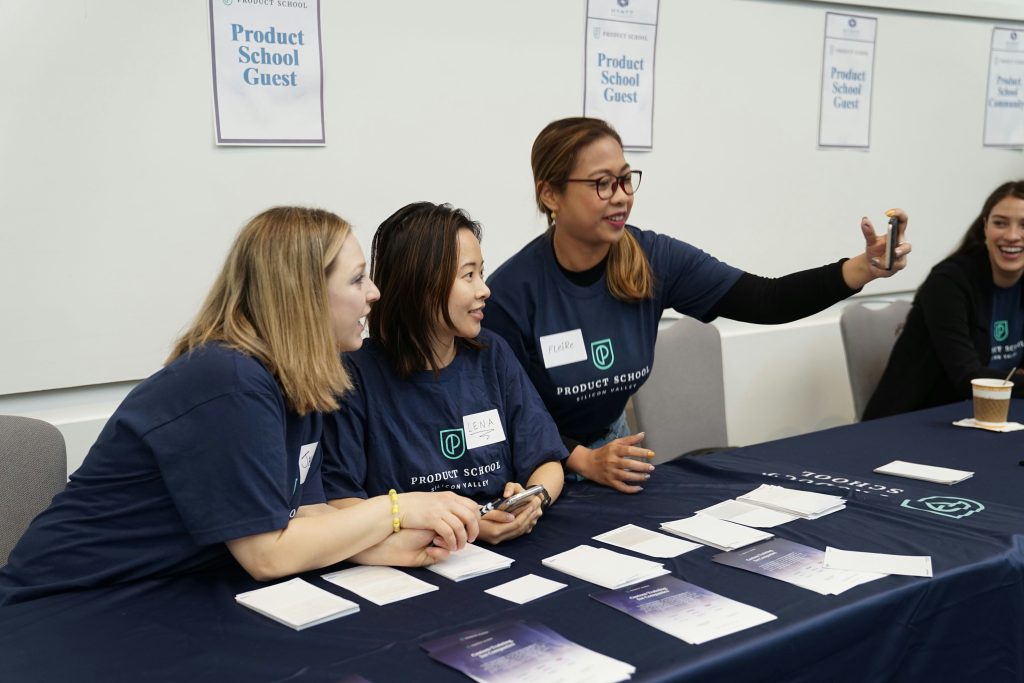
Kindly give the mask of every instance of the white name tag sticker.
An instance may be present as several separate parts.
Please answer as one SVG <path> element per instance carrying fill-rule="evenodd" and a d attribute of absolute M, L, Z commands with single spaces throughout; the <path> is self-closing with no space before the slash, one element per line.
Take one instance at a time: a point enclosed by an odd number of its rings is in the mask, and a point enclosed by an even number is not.
<path fill-rule="evenodd" d="M 497 410 L 491 410 L 469 415 L 463 417 L 466 446 L 466 450 L 501 442 L 506 440 Z"/>
<path fill-rule="evenodd" d="M 298 460 L 299 468 L 299 478 L 300 484 L 304 484 L 315 455 L 318 444 L 318 442 L 315 442 L 301 446 Z"/>
<path fill-rule="evenodd" d="M 587 360 L 587 352 L 581 329 L 573 330 L 539 337 L 539 341 L 544 361 L 545 368 L 552 368 Z"/>

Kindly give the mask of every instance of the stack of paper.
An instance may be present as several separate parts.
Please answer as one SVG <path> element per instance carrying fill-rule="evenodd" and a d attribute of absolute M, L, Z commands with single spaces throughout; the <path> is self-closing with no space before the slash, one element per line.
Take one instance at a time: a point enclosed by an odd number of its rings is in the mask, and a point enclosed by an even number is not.
<path fill-rule="evenodd" d="M 736 499 L 793 515 L 806 519 L 815 519 L 845 508 L 845 499 L 841 496 L 791 489 L 773 485 L 761 485 L 756 489 Z"/>
<path fill-rule="evenodd" d="M 611 589 L 618 588 L 670 573 L 662 564 L 629 556 L 602 548 L 580 545 L 575 548 L 542 560 L 544 565 L 583 580 Z"/>
<path fill-rule="evenodd" d="M 593 539 L 642 554 L 662 558 L 671 558 L 698 548 L 700 545 L 662 534 L 631 524 L 627 524 L 611 531 L 593 537 Z"/>
<path fill-rule="evenodd" d="M 239 594 L 235 596 L 237 602 L 259 613 L 296 630 L 300 630 L 313 626 L 359 611 L 359 605 L 313 585 L 298 577 L 285 582 Z"/>
<path fill-rule="evenodd" d="M 538 623 L 518 621 L 505 621 L 493 625 L 461 632 L 421 644 L 430 657 L 447 665 L 482 683 L 517 683 L 523 681 L 558 681 L 562 683 L 614 683 L 629 680 L 636 667 L 585 648 Z"/>
<path fill-rule="evenodd" d="M 795 520 L 797 516 L 757 505 L 736 500 L 727 500 L 696 512 L 702 514 L 750 527 L 769 528 Z"/>
<path fill-rule="evenodd" d="M 450 553 L 448 558 L 441 562 L 428 566 L 429 570 L 455 581 L 460 581 L 497 571 L 509 568 L 514 560 L 489 550 L 468 543 L 463 549 Z"/>
<path fill-rule="evenodd" d="M 483 592 L 519 604 L 524 604 L 566 587 L 568 585 L 532 574 L 528 574 L 512 581 L 488 589 Z"/>
<path fill-rule="evenodd" d="M 348 590 L 378 605 L 384 605 L 430 592 L 438 590 L 437 586 L 430 584 L 391 567 L 377 566 L 359 566 L 323 575 L 323 579 Z"/>
<path fill-rule="evenodd" d="M 918 464 L 897 460 L 872 470 L 878 473 L 950 485 L 963 481 L 973 476 L 974 472 Z"/>
<path fill-rule="evenodd" d="M 761 531 L 706 515 L 696 515 L 692 517 L 668 522 L 661 524 L 661 528 L 672 533 L 702 544 L 726 551 L 735 549 L 772 538 L 773 534 Z"/>
<path fill-rule="evenodd" d="M 621 611 L 651 626 L 691 644 L 699 644 L 774 620 L 776 615 L 716 594 L 671 576 L 664 576 L 626 588 L 592 594 L 592 598 Z"/>
<path fill-rule="evenodd" d="M 712 558 L 714 562 L 746 570 L 796 585 L 823 595 L 837 595 L 858 585 L 884 577 L 883 573 L 837 570 L 824 567 L 824 551 L 778 538 L 755 546 L 716 555 Z"/>

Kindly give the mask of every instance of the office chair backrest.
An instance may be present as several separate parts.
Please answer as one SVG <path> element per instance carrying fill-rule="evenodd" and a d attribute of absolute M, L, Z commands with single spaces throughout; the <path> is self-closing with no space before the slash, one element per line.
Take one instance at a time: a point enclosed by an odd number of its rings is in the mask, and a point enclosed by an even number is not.
<path fill-rule="evenodd" d="M 54 496 L 64 488 L 67 480 L 66 450 L 63 436 L 57 428 L 44 421 L 24 417 L 0 415 L 0 566 L 5 565 L 9 554 L 33 518 L 48 506 Z"/>
<path fill-rule="evenodd" d="M 845 306 L 840 317 L 840 327 L 846 359 L 855 412 L 855 419 L 859 421 L 884 372 L 890 354 L 897 338 L 901 332 L 912 304 L 907 301 L 895 301 L 881 308 L 873 308 L 866 304 L 856 303 Z"/>
<path fill-rule="evenodd" d="M 703 449 L 726 448 L 727 434 L 721 342 L 717 328 L 690 318 L 683 318 L 659 333 L 655 349 L 655 361 L 647 381 L 633 397 L 633 404 L 638 430 L 646 432 L 644 445 L 656 453 L 655 464 Z"/>

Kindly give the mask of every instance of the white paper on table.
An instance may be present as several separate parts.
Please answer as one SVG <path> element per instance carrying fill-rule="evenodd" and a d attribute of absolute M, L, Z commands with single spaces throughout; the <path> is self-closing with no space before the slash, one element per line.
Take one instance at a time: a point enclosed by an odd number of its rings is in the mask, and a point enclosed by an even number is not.
<path fill-rule="evenodd" d="M 661 564 L 655 562 L 629 556 L 602 548 L 581 545 L 574 548 L 541 560 L 544 565 L 583 580 L 612 589 L 621 587 L 669 573 Z"/>
<path fill-rule="evenodd" d="M 1024 429 L 1024 424 L 1016 422 L 1008 422 L 995 426 L 978 423 L 972 418 L 966 418 L 951 423 L 955 426 L 967 427 L 980 429 L 988 431 L 999 432 L 1009 432 L 1018 431 Z"/>
<path fill-rule="evenodd" d="M 379 566 L 360 566 L 323 575 L 323 579 L 358 595 L 378 605 L 385 605 L 419 595 L 438 590 L 438 586 L 426 582 L 391 567 Z"/>
<path fill-rule="evenodd" d="M 750 527 L 769 528 L 776 526 L 798 519 L 795 515 L 736 500 L 727 500 L 714 505 L 697 511 L 697 513 L 711 516 L 718 519 Z"/>
<path fill-rule="evenodd" d="M 294 578 L 284 582 L 242 593 L 235 596 L 237 602 L 259 613 L 294 629 L 299 630 L 359 611 L 359 605 L 316 586 L 300 578 Z"/>
<path fill-rule="evenodd" d="M 592 539 L 653 557 L 664 558 L 671 558 L 699 548 L 700 544 L 659 533 L 632 524 L 628 524 L 618 528 L 594 537 Z"/>
<path fill-rule="evenodd" d="M 950 485 L 963 481 L 973 476 L 974 472 L 953 469 L 919 464 L 897 460 L 872 470 L 878 473 Z"/>
<path fill-rule="evenodd" d="M 793 514 L 809 519 L 814 519 L 845 508 L 845 499 L 841 496 L 806 491 L 766 484 L 762 484 L 757 488 L 736 498 L 738 500 Z"/>
<path fill-rule="evenodd" d="M 455 581 L 459 581 L 508 568 L 513 563 L 512 559 L 481 547 L 470 544 L 466 544 L 461 550 L 450 552 L 448 558 L 440 562 L 428 566 L 427 569 Z"/>
<path fill-rule="evenodd" d="M 661 528 L 694 541 L 715 547 L 722 550 L 731 550 L 772 538 L 772 534 L 722 520 L 706 515 L 695 515 L 689 518 L 663 523 Z"/>
<path fill-rule="evenodd" d="M 831 569 L 925 577 L 932 577 L 931 556 L 910 556 L 842 550 L 826 546 L 824 566 Z"/>
<path fill-rule="evenodd" d="M 532 574 L 530 574 L 486 590 L 484 592 L 518 604 L 523 604 L 565 588 L 568 585 Z"/>

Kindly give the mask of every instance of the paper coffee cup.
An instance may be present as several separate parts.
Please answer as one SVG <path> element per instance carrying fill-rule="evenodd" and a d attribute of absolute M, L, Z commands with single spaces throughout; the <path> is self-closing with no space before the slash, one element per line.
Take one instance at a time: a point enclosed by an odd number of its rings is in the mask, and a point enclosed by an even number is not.
<path fill-rule="evenodd" d="M 1006 424 L 1013 383 L 1008 381 L 997 379 L 980 378 L 971 380 L 973 395 L 974 419 L 978 424 L 988 426 L 1000 426 Z"/>

